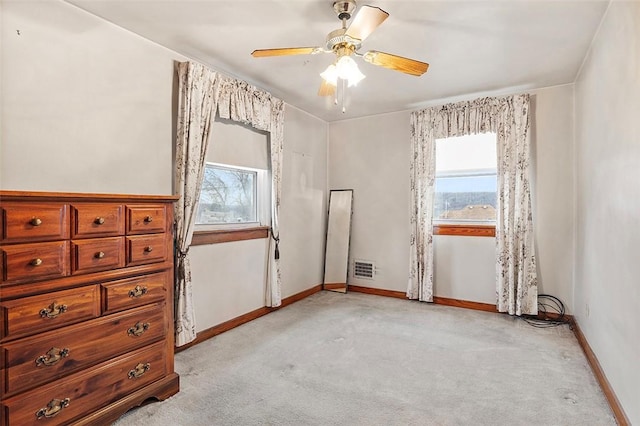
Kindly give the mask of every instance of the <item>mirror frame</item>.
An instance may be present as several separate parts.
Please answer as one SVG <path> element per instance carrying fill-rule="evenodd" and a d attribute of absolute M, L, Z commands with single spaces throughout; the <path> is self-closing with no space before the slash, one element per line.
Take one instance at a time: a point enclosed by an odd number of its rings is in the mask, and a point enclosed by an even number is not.
<path fill-rule="evenodd" d="M 350 239 L 352 222 L 353 206 L 353 189 L 337 189 L 335 190 L 330 190 L 325 241 L 325 254 L 323 274 L 323 289 L 336 292 L 343 293 L 347 293 L 348 283 L 350 252 Z M 337 202 L 335 197 L 339 193 L 349 193 L 348 202 L 348 208 L 340 211 L 336 211 Z M 327 272 L 336 269 L 340 270 L 337 274 L 342 276 L 341 268 L 344 268 L 344 283 L 340 280 L 335 279 L 336 275 L 331 276 L 329 283 L 327 280 Z M 336 245 L 341 248 L 339 253 L 334 253 L 330 254 L 329 250 L 332 250 Z M 340 229 L 332 229 L 336 226 L 342 225 Z M 334 238 L 335 236 L 343 238 L 339 241 Z M 339 217 L 335 214 L 343 214 Z M 342 223 L 337 222 L 341 219 Z M 330 265 L 328 262 L 334 262 Z"/>

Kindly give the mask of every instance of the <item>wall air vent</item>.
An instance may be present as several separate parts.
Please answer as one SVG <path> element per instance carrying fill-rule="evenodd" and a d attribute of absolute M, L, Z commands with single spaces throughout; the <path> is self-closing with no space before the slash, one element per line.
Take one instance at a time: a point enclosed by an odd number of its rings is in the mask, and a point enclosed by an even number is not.
<path fill-rule="evenodd" d="M 375 265 L 373 262 L 361 260 L 354 260 L 354 264 L 353 273 L 354 278 L 360 278 L 369 279 L 373 280 L 375 275 Z"/>

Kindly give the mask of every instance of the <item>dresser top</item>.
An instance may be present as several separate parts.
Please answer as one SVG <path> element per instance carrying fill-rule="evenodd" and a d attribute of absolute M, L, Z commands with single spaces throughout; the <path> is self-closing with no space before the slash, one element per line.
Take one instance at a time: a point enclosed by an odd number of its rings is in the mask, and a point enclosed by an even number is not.
<path fill-rule="evenodd" d="M 63 201 L 67 202 L 78 201 L 90 201 L 94 200 L 103 201 L 130 202 L 174 202 L 178 200 L 180 196 L 174 195 L 151 195 L 129 194 L 90 193 L 56 192 L 22 191 L 4 190 L 0 190 L 0 201 Z"/>

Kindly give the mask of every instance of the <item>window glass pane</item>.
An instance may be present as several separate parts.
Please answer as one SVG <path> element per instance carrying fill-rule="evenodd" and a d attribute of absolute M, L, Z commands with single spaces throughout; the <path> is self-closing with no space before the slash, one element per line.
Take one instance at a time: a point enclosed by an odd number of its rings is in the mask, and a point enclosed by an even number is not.
<path fill-rule="evenodd" d="M 474 222 L 495 221 L 496 215 L 496 172 L 492 174 L 449 176 L 436 178 L 435 186 L 434 219 L 445 221 L 470 221 Z"/>
<path fill-rule="evenodd" d="M 434 212 L 434 222 L 493 222 L 496 218 L 496 194 L 497 190 L 496 169 L 497 162 L 495 134 L 491 133 L 474 135 L 436 140 L 436 170 Z"/>
<path fill-rule="evenodd" d="M 234 223 L 257 222 L 257 205 L 256 198 L 257 172 L 249 170 L 206 165 L 196 219 L 196 224 L 217 224 Z"/>
<path fill-rule="evenodd" d="M 457 171 L 487 169 L 495 169 L 497 165 L 496 138 L 494 133 L 484 133 L 436 140 L 436 170 L 437 174 Z"/>

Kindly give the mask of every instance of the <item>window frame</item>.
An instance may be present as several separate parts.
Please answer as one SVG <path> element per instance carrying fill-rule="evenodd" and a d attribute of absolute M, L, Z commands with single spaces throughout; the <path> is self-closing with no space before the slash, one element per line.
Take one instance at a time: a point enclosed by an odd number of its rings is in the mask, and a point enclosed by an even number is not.
<path fill-rule="evenodd" d="M 492 220 L 476 220 L 454 219 L 436 219 L 434 214 L 432 226 L 433 235 L 446 236 L 462 236 L 485 237 L 495 237 L 496 219 Z M 451 170 L 442 172 L 436 172 L 435 179 L 442 178 L 485 176 L 495 175 L 497 180 L 497 161 L 496 168 Z M 496 186 L 496 200 L 498 195 L 498 189 Z M 434 201 L 436 192 L 434 187 Z M 494 135 L 497 143 L 497 135 Z M 450 138 L 439 138 L 445 140 Z"/>
<path fill-rule="evenodd" d="M 238 222 L 207 224 L 194 224 L 194 231 L 191 246 L 214 244 L 254 239 L 259 239 L 268 238 L 270 229 L 270 193 L 271 189 L 269 184 L 270 180 L 270 174 L 269 170 L 211 162 L 206 162 L 204 167 L 211 166 L 231 170 L 241 170 L 255 173 L 255 189 L 254 193 L 256 206 L 256 221 L 252 222 Z"/>
<path fill-rule="evenodd" d="M 191 246 L 205 245 L 256 239 L 264 239 L 269 237 L 270 230 L 270 226 L 255 226 L 250 228 L 234 229 L 205 230 L 199 231 L 194 231 Z"/>
<path fill-rule="evenodd" d="M 495 237 L 495 225 L 469 224 L 433 224 L 433 235 L 448 236 L 462 236 L 485 237 Z"/>

